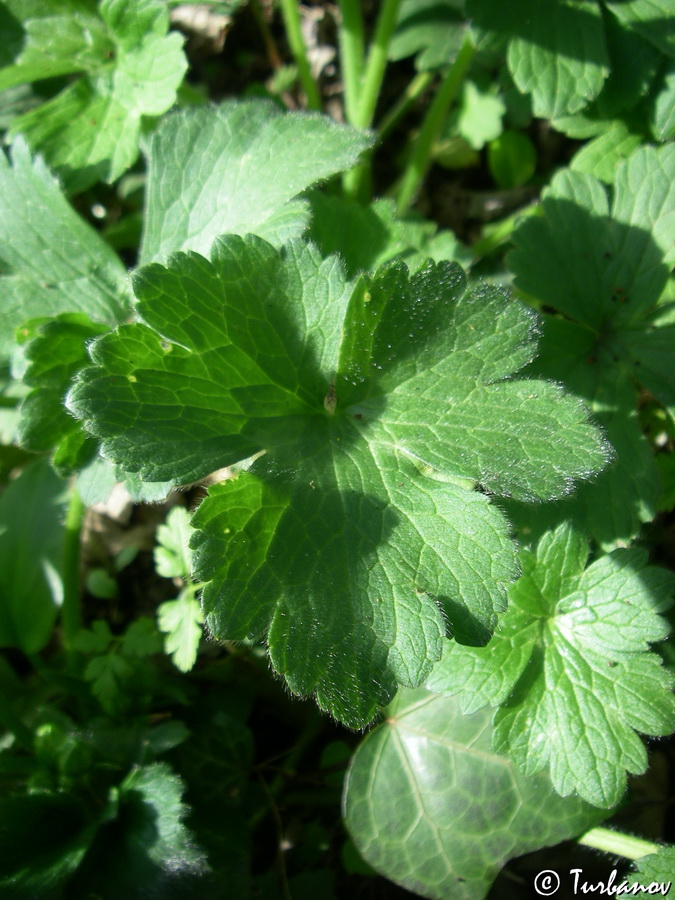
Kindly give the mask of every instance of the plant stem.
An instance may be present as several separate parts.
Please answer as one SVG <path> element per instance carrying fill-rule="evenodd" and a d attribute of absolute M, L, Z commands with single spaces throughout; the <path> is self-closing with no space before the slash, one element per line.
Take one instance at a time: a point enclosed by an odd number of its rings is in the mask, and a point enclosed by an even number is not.
<path fill-rule="evenodd" d="M 311 72 L 301 28 L 299 5 L 295 0 L 280 0 L 285 29 L 291 49 L 297 65 L 301 83 L 305 92 L 308 108 L 315 110 L 321 110 L 321 100 L 317 84 Z"/>
<path fill-rule="evenodd" d="M 386 115 L 378 127 L 378 135 L 382 140 L 387 136 L 405 114 L 413 103 L 424 91 L 431 83 L 434 77 L 432 72 L 419 72 L 410 83 L 399 100 Z"/>
<path fill-rule="evenodd" d="M 365 49 L 364 24 L 359 0 L 340 0 L 339 5 L 341 16 L 341 22 L 339 28 L 339 37 L 341 68 L 343 84 L 345 113 L 347 121 L 353 125 L 358 104 Z"/>
<path fill-rule="evenodd" d="M 71 649 L 73 640 L 81 627 L 80 586 L 80 550 L 82 526 L 86 509 L 74 485 L 71 490 L 70 502 L 66 518 L 62 576 L 63 582 L 63 596 L 62 619 L 65 646 L 67 650 Z"/>
<path fill-rule="evenodd" d="M 17 744 L 29 751 L 33 749 L 33 736 L 31 732 L 14 711 L 7 699 L 4 693 L 0 691 L 0 721 L 7 731 L 13 735 Z"/>
<path fill-rule="evenodd" d="M 368 53 L 365 74 L 360 84 L 360 95 L 354 109 L 350 110 L 350 123 L 359 129 L 368 129 L 372 124 L 386 68 L 389 45 L 396 23 L 400 0 L 384 0 L 377 22 L 373 39 Z M 367 158 L 343 176 L 343 186 L 346 193 L 365 201 L 371 193 L 371 154 Z"/>
<path fill-rule="evenodd" d="M 615 855 L 621 856 L 628 859 L 635 860 L 657 852 L 660 846 L 652 842 L 606 828 L 598 827 L 590 830 L 578 839 L 578 843 Z"/>
<path fill-rule="evenodd" d="M 384 76 L 387 60 L 389 45 L 396 23 L 400 0 L 384 0 L 377 22 L 374 36 L 369 51 L 360 99 L 354 119 L 351 123 L 356 127 L 365 129 L 371 126 Z"/>
<path fill-rule="evenodd" d="M 406 211 L 415 197 L 430 164 L 433 145 L 440 135 L 449 108 L 456 96 L 476 50 L 467 35 L 457 56 L 442 82 L 423 121 L 421 131 L 413 147 L 412 154 L 400 183 L 397 199 L 397 211 L 400 216 Z"/>

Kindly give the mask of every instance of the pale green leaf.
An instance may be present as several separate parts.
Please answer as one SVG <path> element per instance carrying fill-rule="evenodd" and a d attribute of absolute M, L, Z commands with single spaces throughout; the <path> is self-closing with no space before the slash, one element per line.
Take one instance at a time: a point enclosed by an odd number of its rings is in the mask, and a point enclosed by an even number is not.
<path fill-rule="evenodd" d="M 466 23 L 461 0 L 401 0 L 397 24 L 388 48 L 388 55 L 390 60 L 399 60 L 415 55 L 415 68 L 421 71 L 431 70 L 446 67 L 455 59 L 464 39 L 466 28 Z"/>
<path fill-rule="evenodd" d="M 663 79 L 654 100 L 651 118 L 651 126 L 655 139 L 662 141 L 667 141 L 675 138 L 675 63 L 671 62 L 663 74 Z"/>
<path fill-rule="evenodd" d="M 640 145 L 643 141 L 642 135 L 631 131 L 622 120 L 617 120 L 601 135 L 583 145 L 570 161 L 570 169 L 589 174 L 602 181 L 609 184 L 613 183 L 616 177 L 616 168 L 620 161 L 631 155 Z"/>
<path fill-rule="evenodd" d="M 438 900 L 483 900 L 501 867 L 511 858 L 570 838 L 601 820 L 601 815 L 578 799 L 557 797 L 548 778 L 542 774 L 532 778 L 523 777 L 508 759 L 492 751 L 491 711 L 462 715 L 455 700 L 421 691 L 402 691 L 390 709 L 386 721 L 366 737 L 355 754 L 345 782 L 344 805 L 347 826 L 358 849 L 368 863 L 392 881 L 421 896 Z"/>
<path fill-rule="evenodd" d="M 78 216 L 63 196 L 56 181 L 39 158 L 32 159 L 23 141 L 19 139 L 13 145 L 11 163 L 0 153 L 0 264 L 3 307 L 0 316 L 0 353 L 7 355 L 17 327 L 31 318 L 50 317 L 69 312 L 83 312 L 93 321 L 110 325 L 122 319 L 128 311 L 130 293 L 125 270 L 120 260 L 93 228 Z"/>
<path fill-rule="evenodd" d="M 191 670 L 195 663 L 202 634 L 202 625 L 204 618 L 198 599 L 190 592 L 183 591 L 176 600 L 163 602 L 158 608 L 158 628 L 165 634 L 164 645 L 165 652 L 172 657 L 173 662 L 180 671 L 187 672 Z"/>
<path fill-rule="evenodd" d="M 68 36 L 74 47 L 84 38 L 84 53 L 72 63 L 87 74 L 52 99 L 16 119 L 11 128 L 11 134 L 23 134 L 30 145 L 40 151 L 49 164 L 56 169 L 70 191 L 80 191 L 100 179 L 113 182 L 136 160 L 143 116 L 159 116 L 172 105 L 187 65 L 182 49 L 182 38 L 178 33 L 167 34 L 169 22 L 167 9 L 157 0 L 101 0 L 98 11 L 100 18 L 93 30 L 97 37 L 94 47 L 89 47 L 91 27 L 61 16 L 57 25 L 74 33 Z M 51 48 L 53 41 L 48 18 L 39 21 L 40 34 L 31 38 L 40 48 L 40 38 Z"/>
<path fill-rule="evenodd" d="M 190 524 L 190 513 L 183 507 L 176 506 L 172 509 L 168 515 L 165 523 L 159 526 L 157 530 L 157 545 L 154 550 L 155 567 L 159 575 L 168 578 L 181 578 L 187 581 L 191 575 L 191 556 L 189 548 L 189 543 L 193 530 Z"/>
<path fill-rule="evenodd" d="M 309 214 L 306 202 L 292 199 L 313 184 L 356 164 L 360 153 L 372 146 L 372 137 L 317 114 L 284 113 L 270 101 L 252 100 L 225 103 L 218 107 L 185 110 L 166 118 L 157 130 L 148 148 L 148 178 L 145 225 L 141 254 L 143 263 L 166 259 L 175 250 L 194 250 L 207 255 L 215 238 L 224 233 L 254 233 L 276 244 L 300 233 L 308 224 Z"/>
<path fill-rule="evenodd" d="M 502 119 L 506 110 L 505 103 L 489 88 L 483 92 L 475 82 L 467 80 L 463 83 L 456 125 L 457 133 L 464 138 L 473 149 L 480 150 L 488 142 L 497 138 L 502 133 Z"/>

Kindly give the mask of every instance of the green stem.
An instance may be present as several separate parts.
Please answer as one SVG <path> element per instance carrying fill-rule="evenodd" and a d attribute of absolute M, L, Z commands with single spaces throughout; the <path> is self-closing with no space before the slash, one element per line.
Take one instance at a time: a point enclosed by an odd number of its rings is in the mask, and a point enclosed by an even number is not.
<path fill-rule="evenodd" d="M 659 849 L 659 845 L 652 842 L 606 828 L 598 827 L 590 830 L 578 839 L 578 843 L 615 855 L 621 856 L 628 859 L 637 860 L 645 856 L 656 853 Z"/>
<path fill-rule="evenodd" d="M 432 149 L 440 134 L 450 106 L 457 94 L 475 53 L 475 49 L 467 35 L 453 64 L 448 71 L 438 90 L 424 119 L 420 133 L 413 147 L 411 157 L 405 170 L 399 187 L 397 199 L 397 211 L 400 216 L 406 211 L 415 197 L 431 162 Z"/>
<path fill-rule="evenodd" d="M 81 533 L 86 508 L 75 486 L 71 490 L 70 502 L 66 518 L 62 576 L 64 594 L 63 598 L 62 619 L 65 648 L 71 649 L 73 641 L 81 627 L 80 588 L 80 555 Z"/>
<path fill-rule="evenodd" d="M 397 20 L 400 0 L 384 0 L 377 22 L 374 36 L 369 51 L 360 99 L 352 124 L 358 128 L 365 129 L 371 127 L 386 68 L 389 46 Z"/>
<path fill-rule="evenodd" d="M 14 736 L 16 743 L 25 749 L 31 751 L 33 747 L 33 736 L 31 732 L 14 711 L 3 692 L 0 691 L 0 721 L 5 728 L 9 732 Z"/>
<path fill-rule="evenodd" d="M 359 0 L 340 0 L 341 23 L 339 29 L 339 37 L 341 68 L 344 92 L 344 101 L 346 118 L 349 123 L 354 124 L 359 97 L 365 50 L 364 24 Z"/>
<path fill-rule="evenodd" d="M 400 0 L 384 0 L 377 22 L 373 39 L 369 50 L 364 77 L 359 83 L 360 95 L 348 112 L 350 123 L 357 128 L 366 129 L 371 126 L 384 77 L 390 41 L 396 24 Z M 343 176 L 343 186 L 346 193 L 363 201 L 367 201 L 371 193 L 371 184 L 372 180 L 371 165 L 372 154 L 368 154 L 362 162 Z"/>
<path fill-rule="evenodd" d="M 294 0 L 280 0 L 285 29 L 292 52 L 297 65 L 301 83 L 306 96 L 308 109 L 321 110 L 321 100 L 317 83 L 312 75 L 302 34 L 299 8 L 299 4 Z"/>
<path fill-rule="evenodd" d="M 378 128 L 378 134 L 381 140 L 385 138 L 393 129 L 407 112 L 410 107 L 419 96 L 424 92 L 431 83 L 434 77 L 432 72 L 419 72 L 410 83 L 401 97 L 383 119 Z"/>

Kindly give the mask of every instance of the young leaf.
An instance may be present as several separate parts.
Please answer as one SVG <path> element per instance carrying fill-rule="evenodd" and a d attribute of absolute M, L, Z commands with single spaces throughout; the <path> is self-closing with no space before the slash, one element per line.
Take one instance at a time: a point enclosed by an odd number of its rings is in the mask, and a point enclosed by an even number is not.
<path fill-rule="evenodd" d="M 110 325 L 122 320 L 128 311 L 130 296 L 126 271 L 118 257 L 105 243 L 96 231 L 76 214 L 63 195 L 56 180 L 49 172 L 40 158 L 32 159 L 23 139 L 16 139 L 11 152 L 11 162 L 0 152 L 0 282 L 4 302 L 0 316 L 0 356 L 6 357 L 12 344 L 15 330 L 27 320 L 73 312 L 82 313 L 94 322 Z"/>
<path fill-rule="evenodd" d="M 216 636 L 237 640 L 267 634 L 272 663 L 296 693 L 316 693 L 319 704 L 350 725 L 363 726 L 392 695 L 398 683 L 418 685 L 440 653 L 446 615 L 457 637 L 475 643 L 486 642 L 503 607 L 505 586 L 515 576 L 515 559 L 504 518 L 473 485 L 513 496 L 549 498 L 569 491 L 575 478 L 587 477 L 605 463 L 605 447 L 580 405 L 547 382 L 506 380 L 536 353 L 534 314 L 491 287 L 467 293 L 463 271 L 455 263 L 430 264 L 411 277 L 402 263 L 350 285 L 333 257 L 324 260 L 313 246 L 294 242 L 281 253 L 257 237 L 217 239 L 211 263 L 194 253 L 174 255 L 166 267 L 155 264 L 139 271 L 135 283 L 143 324 L 128 325 L 91 345 L 95 368 L 84 371 L 70 395 L 69 407 L 102 442 L 104 455 L 149 479 L 193 480 L 249 456 L 248 471 L 213 488 L 193 519 L 195 577 L 208 582 L 202 597 L 209 627 Z"/>
<path fill-rule="evenodd" d="M 61 176 L 68 190 L 80 191 L 99 180 L 114 181 L 136 160 L 143 116 L 159 116 L 173 105 L 187 65 L 182 49 L 182 37 L 176 33 L 168 34 L 169 18 L 165 5 L 157 0 L 100 0 L 97 18 L 82 10 L 49 17 L 28 18 L 24 25 L 30 41 L 18 60 L 23 77 L 45 77 L 44 62 L 35 69 L 35 59 L 62 43 L 53 64 L 57 71 L 63 68 L 63 37 L 74 57 L 70 71 L 83 70 L 86 74 L 52 99 L 17 118 L 12 125 L 11 135 L 23 134 L 27 140 Z M 10 68 L 9 77 L 16 77 Z"/>
<path fill-rule="evenodd" d="M 15 647 L 27 654 L 37 653 L 49 642 L 63 594 L 60 573 L 64 530 L 63 521 L 68 487 L 54 472 L 45 460 L 37 460 L 5 488 L 0 497 L 0 646 Z"/>
<path fill-rule="evenodd" d="M 254 233 L 277 245 L 301 233 L 309 222 L 309 211 L 306 201 L 293 198 L 316 182 L 353 166 L 362 152 L 372 146 L 374 137 L 346 126 L 338 126 L 327 117 L 316 114 L 284 113 L 271 101 L 253 100 L 227 103 L 215 108 L 188 109 L 165 118 L 155 133 L 148 149 L 148 184 L 141 262 L 163 261 L 175 250 L 194 250 L 206 256 L 214 239 L 223 233 Z"/>
<path fill-rule="evenodd" d="M 165 652 L 171 656 L 174 663 L 181 672 L 189 672 L 195 664 L 199 645 L 202 635 L 202 625 L 204 621 L 204 616 L 199 601 L 191 591 L 182 591 L 176 600 L 163 602 L 157 610 L 159 628 L 165 635 L 164 646 Z"/>
<path fill-rule="evenodd" d="M 189 544 L 193 529 L 190 524 L 190 513 L 183 507 L 176 506 L 170 511 L 165 522 L 157 528 L 157 545 L 154 550 L 154 560 L 157 573 L 166 578 L 182 578 L 186 581 L 190 579 L 192 566 Z"/>
<path fill-rule="evenodd" d="M 562 799 L 555 794 L 546 775 L 526 778 L 507 759 L 492 752 L 491 712 L 462 715 L 456 701 L 424 691 L 401 691 L 390 710 L 386 721 L 366 737 L 355 754 L 345 782 L 344 805 L 347 826 L 363 858 L 386 877 L 421 896 L 438 900 L 483 900 L 500 869 L 508 859 L 569 838 L 600 821 L 603 815 L 576 798 Z"/>
<path fill-rule="evenodd" d="M 521 551 L 522 576 L 509 590 L 509 609 L 489 647 L 482 649 L 451 645 L 428 683 L 431 690 L 463 693 L 468 711 L 488 704 L 500 706 L 495 718 L 495 750 L 508 754 L 528 776 L 548 767 L 556 790 L 564 796 L 574 792 L 597 806 L 612 807 L 619 801 L 626 787 L 626 770 L 639 774 L 647 768 L 646 751 L 636 732 L 654 735 L 669 734 L 675 727 L 675 706 L 671 692 L 673 677 L 662 667 L 660 657 L 649 652 L 649 643 L 666 639 L 670 628 L 660 614 L 669 606 L 675 579 L 667 570 L 646 566 L 647 555 L 639 550 L 617 550 L 585 568 L 588 551 L 587 539 L 565 524 L 541 539 L 535 553 Z"/>

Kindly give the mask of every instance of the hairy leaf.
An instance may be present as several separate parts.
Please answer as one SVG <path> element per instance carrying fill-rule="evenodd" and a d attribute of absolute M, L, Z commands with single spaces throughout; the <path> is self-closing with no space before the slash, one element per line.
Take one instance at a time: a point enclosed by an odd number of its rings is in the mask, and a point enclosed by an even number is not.
<path fill-rule="evenodd" d="M 660 656 L 649 652 L 649 643 L 665 639 L 670 629 L 660 614 L 669 606 L 675 579 L 667 570 L 646 566 L 647 554 L 639 550 L 617 550 L 586 567 L 588 540 L 565 524 L 542 538 L 535 553 L 521 551 L 522 576 L 509 590 L 509 609 L 490 645 L 482 649 L 450 645 L 428 684 L 434 691 L 463 692 L 466 710 L 472 711 L 488 704 L 500 706 L 495 719 L 495 750 L 509 755 L 528 776 L 548 768 L 556 790 L 564 796 L 574 792 L 599 807 L 614 807 L 626 788 L 626 772 L 641 773 L 647 768 L 647 753 L 636 732 L 654 735 L 669 734 L 675 726 L 675 703 L 671 692 L 673 678 L 662 666 Z"/>
<path fill-rule="evenodd" d="M 162 259 L 177 250 L 194 250 L 207 255 L 215 238 L 224 233 L 254 233 L 279 244 L 305 229 L 310 218 L 306 201 L 293 199 L 308 187 L 355 164 L 360 153 L 372 146 L 373 138 L 350 127 L 339 126 L 323 115 L 302 113 L 284 113 L 270 101 L 252 100 L 225 103 L 218 107 L 185 110 L 166 118 L 155 133 L 147 151 L 149 168 L 144 232 L 140 258 L 146 263 Z"/>
<path fill-rule="evenodd" d="M 228 236 L 215 242 L 212 262 L 194 253 L 174 255 L 167 267 L 154 263 L 134 278 L 143 323 L 125 326 L 91 346 L 95 368 L 84 371 L 70 396 L 69 407 L 102 442 L 102 454 L 149 479 L 193 480 L 249 457 L 236 478 L 214 486 L 196 514 L 193 562 L 197 579 L 209 582 L 202 597 L 209 627 L 215 635 L 234 640 L 267 634 L 272 663 L 296 693 L 315 693 L 321 706 L 352 726 L 364 725 L 392 697 L 398 683 L 418 685 L 440 652 L 447 621 L 460 639 L 483 644 L 493 630 L 516 566 L 506 522 L 474 483 L 505 495 L 546 498 L 559 495 L 603 465 L 606 448 L 579 403 L 548 382 L 506 380 L 533 357 L 536 350 L 535 315 L 494 288 L 467 291 L 463 271 L 454 263 L 429 264 L 412 276 L 400 262 L 350 284 L 334 258 L 323 259 L 313 246 L 294 242 L 281 253 L 259 238 Z"/>
<path fill-rule="evenodd" d="M 32 159 L 22 138 L 14 142 L 10 161 L 0 152 L 0 285 L 4 296 L 0 316 L 0 354 L 6 357 L 10 349 L 15 330 L 27 320 L 78 312 L 87 315 L 92 321 L 109 325 L 121 320 L 128 310 L 130 293 L 125 270 L 120 260 L 95 230 L 76 214 L 63 195 L 56 181 L 39 157 Z"/>

